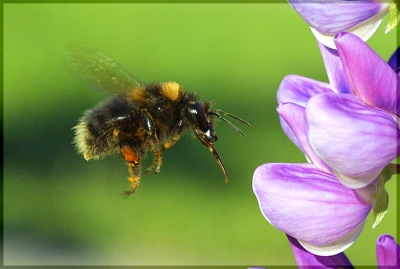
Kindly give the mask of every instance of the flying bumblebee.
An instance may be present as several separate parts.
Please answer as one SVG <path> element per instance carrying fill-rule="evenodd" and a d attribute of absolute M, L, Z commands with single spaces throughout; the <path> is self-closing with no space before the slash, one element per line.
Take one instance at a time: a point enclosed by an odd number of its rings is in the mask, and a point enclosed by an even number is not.
<path fill-rule="evenodd" d="M 74 143 L 78 152 L 82 154 L 86 160 L 95 159 L 112 153 L 119 152 L 127 163 L 131 188 L 123 193 L 126 198 L 136 191 L 141 179 L 141 164 L 142 158 L 148 150 L 151 150 L 154 156 L 152 164 L 145 172 L 149 173 L 154 169 L 156 174 L 160 172 L 163 151 L 173 146 L 180 138 L 184 130 L 191 128 L 194 134 L 211 152 L 222 169 L 225 176 L 225 181 L 228 182 L 228 173 L 214 145 L 217 140 L 213 125 L 215 116 L 244 136 L 243 132 L 229 121 L 220 115 L 226 115 L 250 127 L 249 123 L 231 114 L 215 109 L 211 109 L 209 101 L 200 101 L 193 92 L 183 91 L 181 85 L 175 82 L 160 82 L 147 85 L 142 85 L 112 59 L 101 52 L 85 46 L 76 46 L 65 52 L 70 67 L 75 74 L 95 88 L 115 94 L 83 114 L 78 123 L 74 128 L 75 134 Z"/>

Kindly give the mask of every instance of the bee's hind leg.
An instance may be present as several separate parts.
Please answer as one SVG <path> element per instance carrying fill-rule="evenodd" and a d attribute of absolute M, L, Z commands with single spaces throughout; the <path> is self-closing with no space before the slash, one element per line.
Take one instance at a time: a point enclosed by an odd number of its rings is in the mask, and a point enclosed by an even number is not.
<path fill-rule="evenodd" d="M 139 157 L 133 149 L 129 147 L 122 147 L 121 152 L 128 165 L 128 170 L 130 174 L 130 177 L 128 177 L 128 181 L 129 180 L 131 184 L 131 188 L 129 190 L 125 191 L 122 193 L 125 198 L 127 198 L 136 191 L 136 190 L 140 183 L 141 175 L 141 171 L 142 167 L 139 161 L 140 159 Z"/>
<path fill-rule="evenodd" d="M 140 183 L 141 177 L 141 164 L 133 165 L 135 164 L 129 163 L 128 164 L 128 168 L 130 175 L 128 178 L 131 184 L 131 188 L 128 190 L 122 192 L 122 195 L 126 198 L 127 198 L 136 191 Z"/>

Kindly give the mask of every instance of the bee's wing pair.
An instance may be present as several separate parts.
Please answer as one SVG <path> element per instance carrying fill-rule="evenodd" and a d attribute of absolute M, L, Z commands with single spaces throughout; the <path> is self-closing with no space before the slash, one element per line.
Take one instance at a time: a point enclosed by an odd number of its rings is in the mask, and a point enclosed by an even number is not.
<path fill-rule="evenodd" d="M 78 77 L 83 81 L 96 89 L 108 93 L 119 93 L 128 91 L 137 88 L 142 85 L 120 65 L 111 58 L 102 52 L 87 46 L 77 45 L 69 47 L 64 53 L 67 67 Z"/>

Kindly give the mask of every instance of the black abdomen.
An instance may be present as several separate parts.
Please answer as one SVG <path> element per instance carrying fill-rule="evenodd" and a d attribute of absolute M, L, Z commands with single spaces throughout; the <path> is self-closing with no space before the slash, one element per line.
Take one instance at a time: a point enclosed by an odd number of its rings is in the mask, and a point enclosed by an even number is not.
<path fill-rule="evenodd" d="M 119 136 L 121 134 L 125 134 L 125 140 L 130 139 L 133 144 L 135 141 L 134 137 L 126 137 L 126 134 L 135 134 L 137 127 L 137 109 L 127 100 L 125 96 L 119 95 L 115 95 L 92 109 L 86 111 L 81 119 L 79 124 L 75 127 L 76 130 L 75 143 L 79 151 L 88 159 L 99 157 L 101 155 L 110 153 L 110 151 L 120 149 L 121 143 Z"/>

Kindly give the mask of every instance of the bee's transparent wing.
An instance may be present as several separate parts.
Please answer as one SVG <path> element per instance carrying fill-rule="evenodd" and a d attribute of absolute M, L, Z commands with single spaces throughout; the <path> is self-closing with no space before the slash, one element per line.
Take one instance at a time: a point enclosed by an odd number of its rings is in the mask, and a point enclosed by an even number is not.
<path fill-rule="evenodd" d="M 91 86 L 99 90 L 111 93 L 119 93 L 137 88 L 141 84 L 135 79 L 121 66 L 111 58 L 106 55 L 102 52 L 86 46 L 76 45 L 71 47 L 64 52 L 68 68 L 82 80 Z"/>

